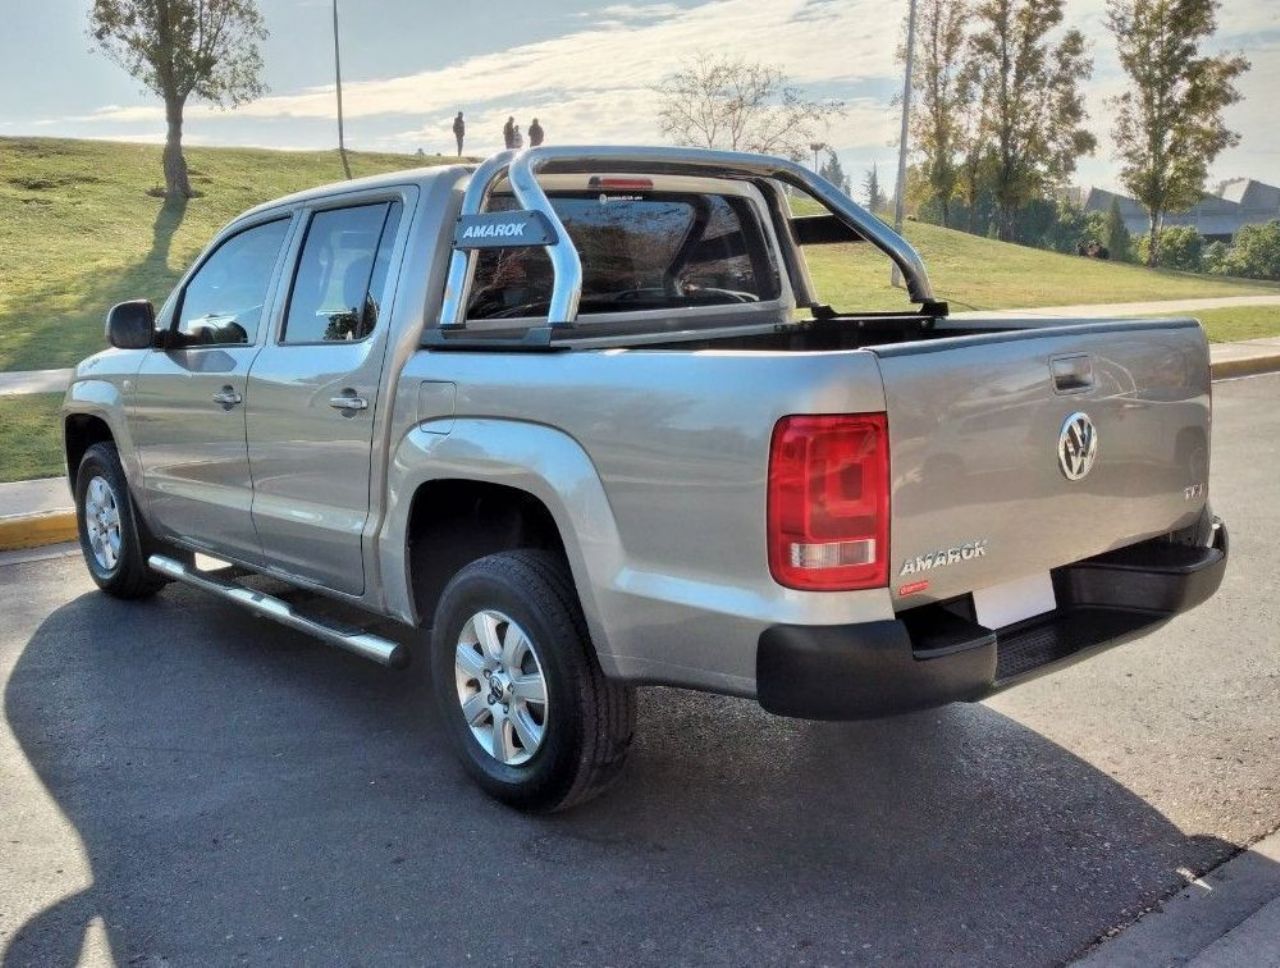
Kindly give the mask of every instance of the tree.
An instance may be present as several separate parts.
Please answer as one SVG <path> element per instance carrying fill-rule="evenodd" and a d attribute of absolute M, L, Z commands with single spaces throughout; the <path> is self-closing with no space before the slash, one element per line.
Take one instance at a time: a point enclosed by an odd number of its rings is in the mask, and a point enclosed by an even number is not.
<path fill-rule="evenodd" d="M 781 155 L 798 160 L 805 158 L 810 144 L 824 140 L 819 135 L 820 125 L 844 111 L 843 102 L 811 100 L 789 84 L 786 75 L 777 67 L 726 56 L 702 56 L 683 65 L 680 70 L 664 78 L 654 89 L 659 99 L 658 121 L 663 134 L 678 144 Z"/>
<path fill-rule="evenodd" d="M 1162 225 L 1165 213 L 1189 210 L 1203 195 L 1209 165 L 1222 150 L 1239 142 L 1239 135 L 1225 127 L 1222 111 L 1242 98 L 1233 82 L 1250 68 L 1244 56 L 1201 56 L 1199 42 L 1214 35 L 1218 0 L 1109 0 L 1108 23 L 1116 38 L 1121 63 L 1133 86 L 1109 102 L 1116 111 L 1113 133 L 1124 186 L 1148 210 L 1149 224 L 1148 265 L 1160 262 Z"/>
<path fill-rule="evenodd" d="M 957 191 L 962 172 L 956 157 L 963 148 L 965 115 L 973 95 L 973 73 L 966 60 L 966 23 L 969 13 L 967 0 L 922 0 L 918 14 L 917 43 L 911 81 L 916 108 L 911 115 L 911 133 L 913 149 L 923 155 L 923 167 L 933 198 L 939 206 L 942 226 L 949 225 L 950 204 Z M 905 61 L 905 43 L 898 51 L 899 61 Z"/>
<path fill-rule="evenodd" d="M 1222 271 L 1231 275 L 1267 279 L 1280 279 L 1280 220 L 1260 224 L 1245 225 L 1238 231 L 1229 250 L 1221 260 Z"/>
<path fill-rule="evenodd" d="M 1064 0 L 981 0 L 972 13 L 978 29 L 971 39 L 970 56 L 982 112 L 982 134 L 993 147 L 992 186 L 999 212 L 999 237 L 1008 241 L 1014 239 L 1016 213 L 1026 202 L 1057 186 L 1074 170 L 1078 156 L 1094 151 L 1096 139 L 1084 126 L 1086 114 L 1079 84 L 1091 75 L 1092 63 L 1085 53 L 1084 36 L 1077 30 L 1067 30 L 1057 42 L 1050 36 L 1063 20 Z"/>
<path fill-rule="evenodd" d="M 1118 198 L 1113 196 L 1107 216 L 1105 236 L 1102 240 L 1109 250 L 1112 259 L 1123 261 L 1129 261 L 1132 247 L 1132 239 L 1123 219 Z"/>
<path fill-rule="evenodd" d="M 257 43 L 268 35 L 254 0 L 94 0 L 89 15 L 89 32 L 106 54 L 164 102 L 167 130 L 163 159 L 166 197 L 189 198 L 192 193 L 181 142 L 185 104 L 192 96 L 222 106 L 234 106 L 262 95 L 266 90 L 261 81 L 262 61 Z"/>
<path fill-rule="evenodd" d="M 868 210 L 873 213 L 883 210 L 886 204 L 886 200 L 879 183 L 877 166 L 873 163 L 873 167 L 866 172 L 863 186 Z"/>
<path fill-rule="evenodd" d="M 970 101 L 961 115 L 961 126 L 959 130 L 959 145 L 961 152 L 959 171 L 959 188 L 967 213 L 967 230 L 970 234 L 985 235 L 987 220 L 981 212 L 985 196 L 989 202 L 992 171 L 994 167 L 994 155 L 989 145 L 984 141 L 981 108 L 977 101 Z"/>
<path fill-rule="evenodd" d="M 1190 226 L 1175 226 L 1164 229 L 1159 240 L 1162 250 L 1161 263 L 1169 268 L 1198 273 L 1202 268 L 1204 241 L 1196 229 Z M 1153 237 L 1147 233 L 1138 237 L 1137 250 L 1140 259 L 1150 264 L 1150 251 Z"/>
<path fill-rule="evenodd" d="M 849 177 L 844 171 L 837 156 L 834 151 L 828 149 L 828 160 L 820 167 L 819 174 L 846 194 L 850 193 L 851 186 Z"/>

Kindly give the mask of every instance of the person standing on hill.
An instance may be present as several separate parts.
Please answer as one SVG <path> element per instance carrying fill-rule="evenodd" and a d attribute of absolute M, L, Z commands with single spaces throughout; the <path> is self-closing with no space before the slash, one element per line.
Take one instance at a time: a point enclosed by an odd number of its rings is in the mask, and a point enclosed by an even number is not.
<path fill-rule="evenodd" d="M 511 149 L 515 147 L 515 128 L 513 116 L 509 116 L 503 127 L 503 132 L 504 144 L 507 149 Z"/>
<path fill-rule="evenodd" d="M 543 143 L 545 135 L 544 130 L 535 116 L 528 130 L 529 142 L 531 147 L 538 147 Z"/>
<path fill-rule="evenodd" d="M 457 155 L 461 158 L 463 151 L 463 146 L 465 134 L 465 124 L 463 112 L 459 110 L 453 122 L 452 128 L 457 144 Z"/>

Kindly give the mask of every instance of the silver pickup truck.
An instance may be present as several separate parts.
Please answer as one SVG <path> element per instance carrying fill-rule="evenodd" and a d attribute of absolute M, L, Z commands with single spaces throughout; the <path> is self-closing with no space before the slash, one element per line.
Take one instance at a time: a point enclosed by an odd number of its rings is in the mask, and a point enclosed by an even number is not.
<path fill-rule="evenodd" d="M 633 734 L 635 685 L 666 684 L 756 699 L 768 711 L 794 717 L 853 720 L 971 700 L 1148 631 L 1213 594 L 1224 575 L 1228 538 L 1208 507 L 1211 394 L 1206 338 L 1195 320 L 1093 321 L 949 318 L 913 248 L 827 182 L 787 159 L 682 149 L 541 147 L 463 165 L 397 173 L 310 190 L 252 209 L 219 233 L 158 312 L 144 300 L 116 305 L 106 320 L 110 349 L 81 363 L 65 400 L 65 451 L 87 567 L 102 590 L 125 599 L 150 595 L 171 579 L 192 584 L 352 652 L 397 668 L 417 651 L 459 760 L 488 793 L 524 809 L 558 810 L 595 794 L 619 771 Z M 806 249 L 857 242 L 899 266 L 911 301 L 903 312 L 851 313 L 822 303 L 806 264 Z M 370 621 L 343 625 L 271 588 L 309 589 L 357 607 Z M 387 617 L 421 633 L 377 634 Z M 233 567 L 198 566 L 202 553 Z"/>

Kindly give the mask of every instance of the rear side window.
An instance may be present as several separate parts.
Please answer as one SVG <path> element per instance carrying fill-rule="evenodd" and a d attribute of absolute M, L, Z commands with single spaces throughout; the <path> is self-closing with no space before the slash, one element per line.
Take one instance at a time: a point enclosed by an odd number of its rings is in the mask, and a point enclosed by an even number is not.
<path fill-rule="evenodd" d="M 753 207 L 746 198 L 713 194 L 676 193 L 616 194 L 586 192 L 556 195 L 551 201 L 580 255 L 585 276 L 579 313 L 586 314 L 750 303 L 778 298 L 780 282 L 776 261 Z M 467 314 L 472 319 L 536 316 L 547 312 L 554 279 L 549 258 L 541 248 L 481 249 Z M 518 207 L 512 196 L 494 196 L 488 211 L 510 211 Z"/>
<path fill-rule="evenodd" d="M 384 202 L 316 212 L 310 221 L 293 283 L 281 342 L 301 344 L 362 340 L 376 328 L 386 285 L 392 247 L 402 207 L 399 202 Z"/>
<path fill-rule="evenodd" d="M 202 264 L 184 289 L 175 327 L 181 346 L 252 344 L 255 340 L 269 286 L 289 224 L 289 219 L 284 218 L 247 229 L 227 239 Z"/>

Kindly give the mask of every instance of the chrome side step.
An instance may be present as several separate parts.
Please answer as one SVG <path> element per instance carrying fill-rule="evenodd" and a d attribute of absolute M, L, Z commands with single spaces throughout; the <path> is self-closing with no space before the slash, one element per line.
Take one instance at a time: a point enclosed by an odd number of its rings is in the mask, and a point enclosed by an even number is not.
<path fill-rule="evenodd" d="M 392 668 L 402 668 L 408 664 L 408 650 L 402 644 L 359 630 L 336 627 L 302 615 L 285 601 L 187 566 L 177 560 L 161 555 L 151 555 L 147 563 L 154 570 L 172 579 L 186 583 L 248 608 L 252 612 L 313 636 L 337 647 Z"/>

